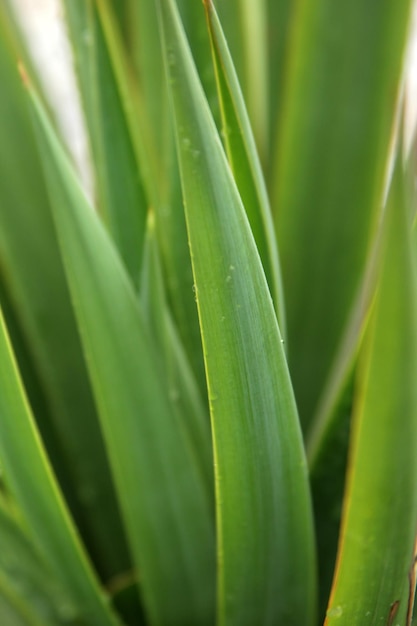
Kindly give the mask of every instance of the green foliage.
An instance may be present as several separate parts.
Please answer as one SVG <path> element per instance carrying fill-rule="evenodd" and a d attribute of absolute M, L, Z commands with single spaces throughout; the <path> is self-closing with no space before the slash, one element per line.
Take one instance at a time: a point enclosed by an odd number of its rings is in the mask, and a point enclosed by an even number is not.
<path fill-rule="evenodd" d="M 411 1 L 260 0 L 252 3 L 235 0 L 62 0 L 86 123 L 94 182 L 94 200 L 88 200 L 29 58 L 25 42 L 6 2 L 0 9 L 0 385 L 0 623 L 9 626 L 319 626 L 412 625 L 416 571 L 417 487 L 417 317 L 415 157 L 405 158 L 396 123 Z M 394 174 L 387 180 L 388 164 L 395 157 Z M 26 61 L 19 78 L 18 58 Z"/>

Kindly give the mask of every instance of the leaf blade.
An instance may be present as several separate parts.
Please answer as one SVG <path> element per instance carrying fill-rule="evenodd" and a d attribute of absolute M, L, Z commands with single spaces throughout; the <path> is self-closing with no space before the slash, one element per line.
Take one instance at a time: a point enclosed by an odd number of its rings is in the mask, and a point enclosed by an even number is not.
<path fill-rule="evenodd" d="M 65 1 L 64 6 L 75 55 L 81 93 L 94 163 L 99 210 L 120 251 L 133 282 L 138 283 L 146 221 L 147 199 L 141 175 L 136 134 L 129 115 L 130 105 L 130 92 L 121 76 L 117 59 L 110 49 L 106 17 L 101 5 L 89 0 L 85 3 Z"/>
<path fill-rule="evenodd" d="M 280 252 L 287 309 L 289 361 L 304 431 L 308 431 L 333 362 L 350 309 L 360 284 L 369 247 L 375 233 L 383 197 L 386 167 L 401 76 L 402 61 L 411 2 L 404 0 L 394 7 L 389 0 L 376 6 L 372 1 L 338 4 L 328 0 L 302 0 L 295 11 L 289 53 L 284 97 L 278 135 L 277 160 L 274 175 L 273 207 Z"/>
<path fill-rule="evenodd" d="M 97 216 L 89 205 L 50 126 L 36 94 L 31 92 L 36 127 L 52 200 L 53 213 L 89 367 L 89 371 L 134 561 L 141 572 L 141 588 L 151 623 L 210 623 L 214 602 L 214 531 L 210 514 L 209 497 L 196 470 L 188 445 L 172 411 L 156 357 L 145 327 L 135 292 L 117 253 Z M 126 454 L 132 447 L 133 441 L 141 454 Z"/>
<path fill-rule="evenodd" d="M 417 320 L 415 271 L 411 257 L 406 195 L 401 165 L 397 163 L 388 203 L 385 227 L 385 238 L 378 289 L 361 357 L 354 417 L 354 428 L 348 485 L 346 489 L 342 531 L 339 546 L 338 562 L 325 624 L 363 624 L 363 616 L 388 623 L 394 607 L 398 608 L 395 621 L 408 621 L 410 596 L 409 577 L 413 567 L 417 521 L 416 468 L 417 398 L 415 379 L 417 368 Z M 372 586 L 363 584 L 365 579 L 374 581 Z"/>
<path fill-rule="evenodd" d="M 284 354 L 274 311 L 257 251 L 243 208 L 189 53 L 174 2 L 163 0 L 159 5 L 167 71 L 175 111 L 178 149 L 185 201 L 185 206 L 205 356 L 214 441 L 218 527 L 219 591 L 218 621 L 221 625 L 264 623 L 310 624 L 314 619 L 314 555 L 309 498 L 300 432 Z M 291 475 L 291 491 L 283 477 Z M 278 382 L 285 388 L 281 394 L 277 389 Z"/>
<path fill-rule="evenodd" d="M 247 112 L 238 80 L 222 29 L 213 4 L 208 1 L 205 5 L 215 66 L 225 142 L 229 161 L 244 205 L 265 271 L 277 312 L 281 333 L 285 338 L 285 306 L 277 244 L 268 195 Z"/>
<path fill-rule="evenodd" d="M 85 363 L 50 210 L 50 205 L 37 150 L 25 94 L 16 69 L 16 62 L 9 47 L 3 15 L 0 11 L 0 81 L 6 85 L 0 104 L 0 264 L 1 301 L 9 332 L 16 339 L 12 326 L 17 327 L 21 341 L 13 346 L 37 422 L 54 469 L 74 518 L 101 576 L 106 579 L 128 567 L 129 560 L 105 450 L 87 374 Z M 26 358 L 32 367 L 24 367 Z M 41 396 L 41 402 L 37 402 L 37 395 Z"/>
<path fill-rule="evenodd" d="M 63 581 L 76 606 L 92 624 L 104 624 L 113 625 L 117 622 L 111 614 L 81 546 L 46 457 L 26 399 L 8 337 L 2 314 L 0 309 L 0 417 L 2 424 L 0 435 L 0 455 L 7 480 L 37 542 L 58 578 Z M 67 567 L 60 567 L 64 561 Z"/>

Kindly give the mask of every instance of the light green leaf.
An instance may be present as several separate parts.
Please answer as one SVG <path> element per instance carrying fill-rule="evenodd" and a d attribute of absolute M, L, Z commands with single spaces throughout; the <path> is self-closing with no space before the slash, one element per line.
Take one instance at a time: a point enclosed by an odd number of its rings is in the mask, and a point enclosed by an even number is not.
<path fill-rule="evenodd" d="M 378 288 L 360 359 L 356 385 L 352 439 L 337 567 L 327 614 L 326 625 L 351 626 L 378 623 L 393 624 L 410 622 L 410 576 L 413 572 L 417 518 L 417 388 L 415 383 L 417 374 L 417 319 L 415 270 L 411 256 L 407 198 L 401 165 L 397 162 L 385 216 L 383 255 Z"/>
<path fill-rule="evenodd" d="M 54 217 L 88 364 L 96 401 L 134 560 L 139 572 L 145 607 L 153 624 L 211 624 L 214 605 L 214 530 L 210 512 L 210 495 L 203 484 L 182 429 L 171 407 L 167 391 L 135 293 L 118 255 L 100 221 L 88 203 L 33 91 L 31 97 L 41 153 L 49 185 Z"/>
<path fill-rule="evenodd" d="M 0 312 L 0 457 L 10 489 L 18 504 L 32 535 L 58 580 L 62 582 L 74 605 L 74 609 L 89 623 L 96 626 L 113 625 L 117 623 L 110 612 L 104 596 L 86 558 L 48 462 L 24 392 L 12 351 L 1 311 Z"/>
<path fill-rule="evenodd" d="M 294 15 L 277 147 L 277 165 L 274 171 L 274 209 L 286 299 L 289 364 L 303 428 L 308 430 L 332 364 L 361 280 L 368 252 L 382 203 L 390 140 L 394 118 L 410 9 L 410 0 L 391 1 L 355 0 L 340 3 L 333 0 L 300 0 Z"/>
<path fill-rule="evenodd" d="M 276 308 L 281 332 L 285 338 L 285 311 L 277 245 L 269 200 L 255 143 L 238 80 L 222 29 L 212 2 L 207 0 L 205 4 L 208 19 L 222 116 L 223 132 L 227 154 L 239 192 L 249 220 Z"/>
<path fill-rule="evenodd" d="M 9 626 L 51 626 L 51 622 L 41 622 L 26 601 L 24 597 L 22 598 L 11 586 L 8 578 L 0 571 L 0 622 Z"/>
<path fill-rule="evenodd" d="M 208 383 L 214 445 L 218 534 L 218 623 L 222 625 L 284 624 L 298 626 L 315 623 L 315 574 L 312 523 L 305 462 L 295 404 L 273 305 L 249 224 L 193 64 L 175 4 L 170 0 L 162 0 L 159 4 L 167 70 L 175 114 L 178 147 L 187 220 Z"/>
<path fill-rule="evenodd" d="M 112 482 L 71 303 L 50 210 L 49 203 L 24 92 L 17 71 L 16 62 L 7 43 L 0 11 L 0 82 L 5 85 L 0 101 L 0 298 L 13 342 L 15 352 L 35 417 L 57 477 L 74 518 L 101 576 L 107 578 L 130 566 Z"/>

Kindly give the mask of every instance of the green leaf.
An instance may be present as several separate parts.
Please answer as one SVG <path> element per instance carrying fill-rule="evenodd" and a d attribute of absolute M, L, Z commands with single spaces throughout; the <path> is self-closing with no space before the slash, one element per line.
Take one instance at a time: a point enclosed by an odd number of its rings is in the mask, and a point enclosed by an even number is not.
<path fill-rule="evenodd" d="M 268 109 L 269 117 L 268 158 L 266 162 L 266 175 L 269 188 L 274 186 L 274 173 L 276 156 L 275 152 L 279 143 L 278 135 L 281 129 L 281 117 L 284 98 L 286 77 L 291 55 L 291 33 L 294 12 L 298 4 L 290 0 L 267 0 L 268 39 L 269 49 L 268 77 L 269 83 L 269 104 Z"/>
<path fill-rule="evenodd" d="M 324 619 L 335 566 L 341 518 L 343 496 L 346 474 L 350 428 L 354 390 L 354 381 L 359 351 L 368 321 L 376 287 L 378 266 L 380 255 L 381 237 L 379 232 L 371 250 L 362 284 L 344 332 L 342 340 L 313 422 L 306 444 L 315 517 L 315 524 L 319 558 L 319 596 L 320 616 Z"/>
<path fill-rule="evenodd" d="M 3 30 L 4 24 L 0 12 L 0 82 L 7 86 L 0 100 L 0 266 L 1 304 L 14 342 L 19 334 L 19 344 L 13 344 L 28 395 L 51 462 L 74 518 L 101 576 L 108 578 L 129 566 L 128 555 L 102 437 L 94 404 L 53 223 L 47 194 L 26 101 L 17 69 Z"/>
<path fill-rule="evenodd" d="M 136 129 L 135 136 L 143 174 L 147 181 L 148 195 L 155 214 L 157 232 L 161 250 L 170 303 L 181 338 L 190 360 L 202 393 L 205 392 L 204 368 L 196 307 L 192 290 L 192 274 L 175 149 L 175 143 L 165 81 L 155 6 L 153 2 L 133 3 L 131 22 L 134 60 L 140 88 L 140 98 L 130 72 L 130 68 L 121 39 L 114 24 L 107 0 L 98 0 L 99 13 L 105 28 L 110 54 L 125 95 L 124 101 L 133 101 L 136 107 L 130 113 L 131 129 Z"/>
<path fill-rule="evenodd" d="M 238 189 L 249 220 L 276 308 L 281 332 L 285 337 L 285 311 L 278 252 L 268 195 L 245 105 L 237 77 L 222 29 L 212 2 L 208 0 L 205 4 L 207 14 L 221 107 L 224 140 L 227 154 Z"/>
<path fill-rule="evenodd" d="M 131 2 L 130 28 L 131 32 L 129 43 L 132 50 L 132 60 L 140 87 L 141 99 L 141 105 L 138 122 L 141 126 L 142 136 L 151 172 L 152 201 L 155 209 L 162 203 L 167 202 L 171 182 L 169 178 L 173 155 L 173 135 L 166 89 L 156 13 L 154 2 Z"/>
<path fill-rule="evenodd" d="M 212 59 L 210 41 L 202 2 L 195 2 L 188 0 L 178 0 L 177 5 L 188 40 L 194 61 L 208 102 L 217 127 L 220 128 L 220 116 L 219 105 L 217 94 L 215 74 Z"/>
<path fill-rule="evenodd" d="M 11 626 L 51 626 L 51 622 L 41 622 L 26 601 L 26 600 L 17 594 L 10 584 L 9 580 L 0 571 L 0 619 L 1 623 Z"/>
<path fill-rule="evenodd" d="M 153 624 L 211 624 L 214 607 L 214 530 L 210 512 L 210 495 L 203 484 L 184 433 L 171 407 L 165 382 L 132 285 L 118 255 L 100 221 L 88 203 L 35 94 L 30 92 L 41 153 L 47 176 L 55 221 L 88 364 L 96 401 L 134 560 L 139 571 L 145 606 Z"/>
<path fill-rule="evenodd" d="M 332 364 L 362 277 L 370 242 L 374 233 L 383 197 L 386 168 L 410 10 L 410 0 L 390 1 L 356 0 L 340 3 L 333 0 L 301 0 L 294 17 L 277 149 L 277 165 L 274 172 L 275 187 L 273 208 L 275 215 L 286 300 L 289 364 L 303 428 L 308 431 Z"/>
<path fill-rule="evenodd" d="M 301 625 L 314 623 L 315 614 L 315 574 L 312 523 L 305 462 L 295 404 L 273 305 L 249 224 L 193 64 L 175 4 L 169 0 L 162 0 L 159 4 L 166 62 L 176 121 L 177 141 L 205 359 L 211 412 L 215 460 L 219 577 L 218 620 L 220 625 L 286 624 Z"/>
<path fill-rule="evenodd" d="M 31 533 L 58 580 L 62 581 L 74 604 L 74 608 L 88 623 L 102 626 L 116 624 L 84 553 L 48 462 L 25 395 L 12 351 L 1 311 L 0 313 L 0 456 L 8 484 L 23 514 Z"/>
<path fill-rule="evenodd" d="M 342 512 L 342 508 L 347 466 L 351 417 L 352 413 L 354 367 L 348 373 L 327 415 L 326 427 L 321 434 L 320 443 L 314 451 L 314 457 L 309 459 L 310 481 L 313 503 L 318 559 L 319 599 L 319 612 L 320 624 L 324 620 L 331 589 L 336 559 Z"/>
<path fill-rule="evenodd" d="M 411 256 L 407 198 L 402 167 L 397 162 L 385 216 L 383 252 L 378 289 L 360 357 L 356 386 L 352 439 L 337 567 L 327 614 L 326 624 L 361 626 L 368 623 L 410 624 L 410 579 L 414 564 L 414 548 L 417 523 L 417 390 L 415 383 L 417 372 L 417 319 L 415 270 Z"/>
<path fill-rule="evenodd" d="M 50 626 L 69 621 L 78 618 L 73 606 L 39 552 L 30 540 L 16 516 L 7 511 L 3 503 L 0 503 L 0 596 L 3 590 L 5 581 L 9 582 L 7 587 L 13 592 L 29 607 L 35 623 Z M 8 625 L 8 620 L 1 622 Z"/>
<path fill-rule="evenodd" d="M 139 167 L 139 148 L 130 112 L 132 104 L 130 100 L 131 92 L 121 78 L 118 61 L 111 53 L 108 24 L 99 12 L 95 1 L 77 2 L 66 0 L 64 4 L 74 50 L 82 100 L 84 105 L 95 169 L 99 209 L 125 263 L 133 282 L 138 284 L 145 228 L 147 203 Z"/>
<path fill-rule="evenodd" d="M 230 48 L 243 94 L 248 110 L 257 146 L 263 162 L 265 162 L 268 148 L 269 121 L 269 65 L 270 61 L 268 46 L 268 9 L 266 0 L 259 0 L 255 2 L 249 2 L 245 0 L 219 0 L 216 5 Z M 210 7 L 212 2 L 204 3 Z"/>
<path fill-rule="evenodd" d="M 154 216 L 150 213 L 145 244 L 145 252 L 142 270 L 142 280 L 140 293 L 142 306 L 149 329 L 154 339 L 157 352 L 161 355 L 161 360 L 172 406 L 189 439 L 198 465 L 209 492 L 213 493 L 214 488 L 213 479 L 213 454 L 208 409 L 201 396 L 195 376 L 190 364 L 167 305 L 155 229 Z"/>

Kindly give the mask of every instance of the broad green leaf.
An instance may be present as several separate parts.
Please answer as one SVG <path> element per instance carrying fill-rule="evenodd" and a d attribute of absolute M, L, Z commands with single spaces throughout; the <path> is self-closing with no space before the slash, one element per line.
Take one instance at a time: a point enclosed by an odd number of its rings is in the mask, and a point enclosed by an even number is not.
<path fill-rule="evenodd" d="M 3 27 L 2 13 L 0 13 L 0 82 L 8 87 L 2 91 L 0 102 L 0 298 L 13 340 L 19 335 L 19 344 L 16 353 L 32 407 L 54 469 L 74 518 L 101 576 L 107 578 L 128 567 L 129 561 L 103 441 L 89 384 L 88 377 L 53 224 L 50 214 L 49 202 L 22 87 Z"/>
<path fill-rule="evenodd" d="M 251 128 L 237 77 L 222 29 L 213 5 L 211 1 L 206 1 L 205 5 L 208 19 L 221 108 L 223 132 L 227 155 L 251 226 L 278 315 L 278 319 L 282 335 L 285 337 L 285 309 L 277 246 L 268 196 Z"/>
<path fill-rule="evenodd" d="M 170 0 L 161 0 L 159 7 L 167 71 L 175 115 L 178 149 L 205 359 L 211 411 L 215 464 L 218 546 L 218 623 L 222 625 L 284 624 L 300 626 L 313 623 L 315 618 L 315 574 L 312 523 L 305 462 L 295 404 L 273 305 L 249 224 L 193 64 L 175 4 Z"/>
<path fill-rule="evenodd" d="M 386 210 L 384 230 L 385 235 L 378 288 L 360 356 L 356 385 L 350 458 L 337 567 L 325 625 L 351 626 L 378 623 L 391 624 L 409 624 L 411 620 L 410 610 L 412 592 L 409 576 L 413 574 L 417 520 L 417 388 L 415 383 L 417 372 L 417 320 L 415 267 L 411 256 L 407 198 L 402 167 L 397 163 Z"/>
<path fill-rule="evenodd" d="M 53 571 L 57 579 L 62 582 L 74 605 L 74 609 L 88 624 L 100 626 L 116 624 L 84 553 L 52 472 L 46 456 L 23 389 L 1 311 L 0 312 L 0 457 L 8 485 L 21 510 L 30 532 Z"/>
<path fill-rule="evenodd" d="M 386 168 L 410 10 L 410 0 L 391 1 L 355 0 L 340 3 L 333 0 L 300 0 L 294 18 L 278 137 L 277 164 L 274 173 L 274 209 L 286 299 L 289 362 L 303 428 L 307 432 L 328 376 L 351 308 L 362 279 L 365 262 L 382 203 Z"/>
<path fill-rule="evenodd" d="M 214 530 L 210 512 L 210 496 L 202 481 L 181 426 L 172 410 L 164 380 L 133 287 L 114 247 L 97 215 L 89 205 L 35 94 L 31 91 L 31 99 L 42 158 L 48 180 L 54 218 L 88 363 L 89 371 L 134 560 L 138 570 L 146 610 L 152 624 L 212 624 L 214 609 Z"/>
<path fill-rule="evenodd" d="M 147 203 L 138 162 L 137 144 L 130 120 L 129 111 L 131 104 L 127 99 L 130 93 L 121 82 L 109 50 L 108 33 L 98 14 L 95 0 L 88 0 L 84 2 L 65 0 L 64 4 L 78 72 L 81 95 L 84 107 L 94 163 L 99 208 L 105 222 L 117 246 L 134 283 L 138 283 L 145 227 Z"/>

